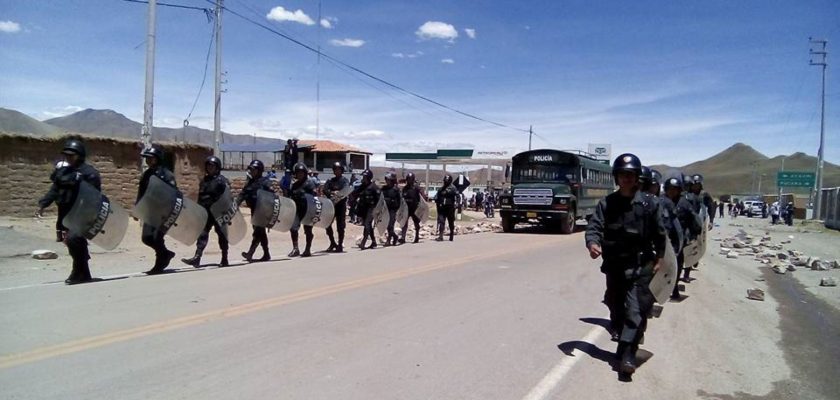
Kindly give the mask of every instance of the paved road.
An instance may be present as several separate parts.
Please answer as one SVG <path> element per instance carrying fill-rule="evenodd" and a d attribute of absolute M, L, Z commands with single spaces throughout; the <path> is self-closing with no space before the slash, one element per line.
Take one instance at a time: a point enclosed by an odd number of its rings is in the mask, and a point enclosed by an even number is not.
<path fill-rule="evenodd" d="M 708 268 L 691 288 L 697 292 L 683 303 L 667 305 L 663 317 L 652 322 L 644 347 L 649 358 L 630 384 L 618 381 L 608 362 L 614 347 L 604 331 L 603 277 L 583 249 L 581 233 L 569 236 L 521 233 L 468 235 L 449 243 L 429 243 L 293 260 L 283 260 L 222 269 L 194 270 L 151 277 L 133 277 L 78 286 L 42 285 L 0 291 L 0 397 L 10 399 L 234 399 L 486 399 L 617 398 L 624 392 L 635 398 L 663 399 L 763 395 L 775 389 L 773 383 L 790 378 L 791 372 L 780 346 L 779 314 L 771 307 L 732 307 L 727 293 L 742 290 L 725 270 Z M 752 281 L 753 273 L 741 278 Z"/>

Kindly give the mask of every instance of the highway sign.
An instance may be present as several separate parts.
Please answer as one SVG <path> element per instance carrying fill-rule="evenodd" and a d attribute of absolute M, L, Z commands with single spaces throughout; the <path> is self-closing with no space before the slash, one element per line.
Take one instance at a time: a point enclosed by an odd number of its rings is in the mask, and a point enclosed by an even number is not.
<path fill-rule="evenodd" d="M 815 172 L 784 171 L 777 172 L 777 187 L 813 187 L 815 183 Z"/>

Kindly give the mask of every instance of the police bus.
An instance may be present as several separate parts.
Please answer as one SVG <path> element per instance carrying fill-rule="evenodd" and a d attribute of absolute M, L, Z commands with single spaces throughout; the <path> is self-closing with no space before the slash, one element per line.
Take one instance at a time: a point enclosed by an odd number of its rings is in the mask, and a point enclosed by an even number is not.
<path fill-rule="evenodd" d="M 599 200 L 614 191 L 615 187 L 610 165 L 605 161 L 597 160 L 593 155 L 579 151 L 565 151 L 545 149 L 521 152 L 512 158 L 511 169 L 511 189 L 500 196 L 500 213 L 504 232 L 512 232 L 517 223 L 527 223 L 558 227 L 562 233 L 567 234 L 574 232 L 576 221 L 581 218 L 588 218 L 593 214 Z"/>

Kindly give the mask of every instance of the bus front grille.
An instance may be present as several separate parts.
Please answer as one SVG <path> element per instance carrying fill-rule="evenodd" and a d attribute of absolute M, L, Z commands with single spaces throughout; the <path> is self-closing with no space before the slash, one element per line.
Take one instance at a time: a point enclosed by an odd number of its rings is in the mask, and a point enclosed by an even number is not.
<path fill-rule="evenodd" d="M 551 205 L 553 200 L 553 191 L 550 189 L 514 189 L 513 201 L 515 205 L 539 205 L 544 206 Z"/>

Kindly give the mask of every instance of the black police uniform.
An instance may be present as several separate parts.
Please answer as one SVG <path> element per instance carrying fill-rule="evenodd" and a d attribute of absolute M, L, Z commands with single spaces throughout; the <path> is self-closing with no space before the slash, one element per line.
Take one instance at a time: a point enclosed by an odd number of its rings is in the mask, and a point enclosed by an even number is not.
<path fill-rule="evenodd" d="M 255 177 L 249 176 L 245 185 L 238 195 L 236 199 L 237 204 L 241 204 L 244 201 L 249 209 L 253 212 L 255 208 L 259 191 L 264 190 L 274 192 L 271 181 L 268 177 L 260 175 Z M 265 227 L 252 226 L 252 240 L 248 251 L 241 254 L 248 261 L 253 261 L 253 255 L 259 245 L 263 251 L 263 257 L 257 261 L 267 261 L 271 259 L 268 244 L 267 232 Z"/>
<path fill-rule="evenodd" d="M 38 201 L 41 209 L 48 207 L 53 201 L 58 205 L 59 224 L 71 209 L 78 195 L 80 182 L 84 181 L 94 186 L 97 190 L 101 190 L 101 180 L 98 172 L 93 166 L 84 163 L 83 158 L 78 165 L 65 167 L 56 171 L 51 188 L 45 196 Z M 71 273 L 65 282 L 69 284 L 86 282 L 92 280 L 88 262 L 90 258 L 87 239 L 83 236 L 69 231 L 61 225 L 61 227 L 69 253 L 73 261 Z"/>
<path fill-rule="evenodd" d="M 677 279 L 683 274 L 685 282 L 689 280 L 690 269 L 685 269 L 684 262 L 684 248 L 686 243 L 697 238 L 703 230 L 701 219 L 694 210 L 694 205 L 688 200 L 686 196 L 681 195 L 675 206 L 675 212 L 683 232 L 683 242 L 681 247 L 677 253 Z M 672 297 L 677 298 L 679 297 L 678 283 L 676 280 Z"/>
<path fill-rule="evenodd" d="M 348 198 L 346 197 L 337 202 L 334 202 L 335 216 L 335 223 L 338 236 L 338 241 L 335 240 L 332 224 L 326 229 L 326 233 L 331 243 L 328 251 L 333 252 L 342 252 L 345 234 Z M 349 181 L 343 176 L 333 176 L 325 182 L 322 188 L 324 195 L 332 200 L 332 195 L 346 188 L 350 185 Z"/>
<path fill-rule="evenodd" d="M 363 182 L 354 192 L 354 196 L 356 199 L 356 211 L 358 216 L 362 219 L 364 228 L 363 231 L 363 238 L 359 248 L 364 249 L 369 237 L 371 241 L 371 249 L 377 247 L 373 224 L 373 214 L 380 197 L 380 191 L 375 182 L 370 182 L 366 184 Z"/>
<path fill-rule="evenodd" d="M 648 286 L 653 276 L 653 266 L 664 253 L 667 236 L 662 220 L 659 203 L 650 195 L 637 191 L 633 197 L 624 197 L 617 190 L 600 201 L 586 229 L 585 240 L 588 248 L 593 244 L 601 245 L 603 262 L 601 269 L 606 275 L 608 294 L 606 301 L 610 311 L 611 328 L 620 332 L 618 336 L 619 344 L 617 355 L 634 364 L 633 358 L 646 328 L 648 315 L 653 306 L 654 298 Z"/>
<path fill-rule="evenodd" d="M 199 190 L 198 204 L 202 206 L 206 209 L 208 215 L 208 219 L 202 232 L 197 239 L 195 256 L 191 259 L 182 259 L 183 262 L 198 267 L 200 264 L 200 260 L 209 240 L 209 233 L 211 229 L 215 229 L 222 254 L 220 266 L 228 266 L 228 255 L 229 243 L 221 227 L 215 219 L 211 212 L 211 206 L 217 202 L 221 198 L 229 184 L 228 179 L 219 173 L 213 175 L 206 175 L 200 183 Z"/>
<path fill-rule="evenodd" d="M 298 220 L 302 220 L 306 214 L 308 206 L 306 198 L 306 194 L 314 196 L 316 187 L 314 183 L 308 176 L 301 180 L 295 180 L 292 184 L 290 192 L 290 198 L 296 203 L 296 211 Z M 303 225 L 304 234 L 306 242 L 304 253 L 299 253 L 298 247 L 299 227 L 289 231 L 292 239 L 293 249 L 289 256 L 299 256 L 307 257 L 311 255 L 311 245 L 313 237 L 313 233 L 312 226 Z"/>
<path fill-rule="evenodd" d="M 420 218 L 416 214 L 416 213 L 421 201 L 425 201 L 421 192 L 421 189 L 415 184 L 403 186 L 401 194 L 406 203 L 409 217 L 405 222 L 402 227 L 400 242 L 404 243 L 406 237 L 409 219 L 413 222 L 415 231 L 414 243 L 418 243 L 420 230 Z"/>
<path fill-rule="evenodd" d="M 449 230 L 449 240 L 452 241 L 454 237 L 454 225 L 456 201 L 457 201 L 459 194 L 457 190 L 452 184 L 448 184 L 440 189 L 436 194 L 435 198 L 437 209 L 438 241 L 442 241 L 446 222 L 448 222 Z"/>
<path fill-rule="evenodd" d="M 155 250 L 155 263 L 152 269 L 148 272 L 153 274 L 162 272 L 169 264 L 175 253 L 167 249 L 165 243 L 165 238 L 166 230 L 144 223 L 142 231 L 141 239 L 144 244 Z M 142 197 L 145 193 L 152 176 L 156 176 L 166 183 L 177 189 L 175 177 L 173 173 L 163 166 L 159 165 L 157 167 L 148 169 L 142 174 L 139 186 L 138 194 L 135 203 L 139 202 Z"/>
<path fill-rule="evenodd" d="M 399 238 L 395 233 L 396 214 L 399 209 L 401 202 L 401 195 L 398 187 L 395 186 L 391 180 L 381 190 L 389 215 L 389 222 L 387 228 L 387 240 L 386 245 L 396 245 Z"/>

